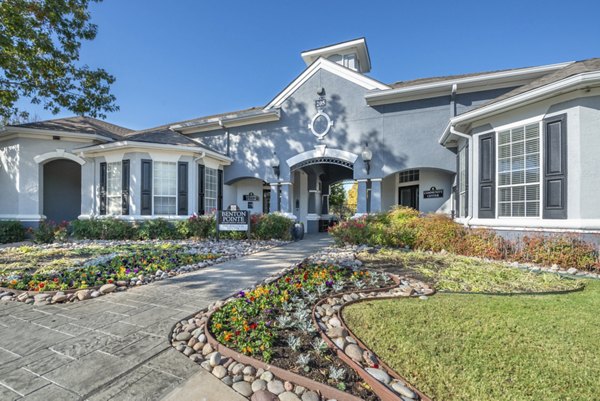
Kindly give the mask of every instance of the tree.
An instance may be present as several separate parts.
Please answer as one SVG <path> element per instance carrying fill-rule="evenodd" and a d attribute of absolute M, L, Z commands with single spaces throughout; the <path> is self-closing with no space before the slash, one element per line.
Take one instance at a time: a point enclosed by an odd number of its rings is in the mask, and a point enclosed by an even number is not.
<path fill-rule="evenodd" d="M 357 209 L 358 191 L 358 183 L 354 182 L 350 189 L 349 188 L 347 199 L 347 207 L 350 211 L 351 213 L 355 214 Z"/>
<path fill-rule="evenodd" d="M 341 182 L 330 185 L 329 205 L 330 208 L 333 213 L 342 214 L 342 209 L 346 200 L 346 193 L 342 182 Z"/>
<path fill-rule="evenodd" d="M 62 109 L 68 109 L 76 114 L 104 118 L 106 112 L 112 112 L 120 109 L 115 104 L 115 96 L 110 93 L 110 85 L 115 82 L 115 78 L 103 69 L 92 69 L 86 65 L 79 65 L 79 52 L 82 40 L 93 40 L 97 32 L 97 26 L 89 22 L 90 18 L 88 7 L 91 2 L 98 2 L 102 0 L 1 0 L 0 5 L 0 119 L 6 121 L 14 117 L 26 119 L 28 112 L 17 109 L 16 104 L 20 98 L 27 98 L 34 104 L 42 104 L 44 108 L 55 114 Z"/>

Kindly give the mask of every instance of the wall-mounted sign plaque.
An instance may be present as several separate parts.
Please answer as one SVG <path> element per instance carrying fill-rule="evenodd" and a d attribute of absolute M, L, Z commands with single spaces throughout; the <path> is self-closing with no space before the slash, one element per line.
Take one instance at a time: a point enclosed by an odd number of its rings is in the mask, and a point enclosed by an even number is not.
<path fill-rule="evenodd" d="M 423 195 L 425 199 L 432 198 L 442 198 L 443 196 L 443 189 L 438 189 L 435 187 L 431 187 L 430 190 L 427 190 L 423 191 Z"/>

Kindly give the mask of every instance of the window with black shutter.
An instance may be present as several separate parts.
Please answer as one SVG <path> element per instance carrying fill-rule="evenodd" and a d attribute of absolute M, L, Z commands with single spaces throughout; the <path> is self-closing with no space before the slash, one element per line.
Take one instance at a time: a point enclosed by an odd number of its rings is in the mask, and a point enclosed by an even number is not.
<path fill-rule="evenodd" d="M 144 159 L 141 162 L 141 206 L 140 211 L 141 215 L 152 215 L 152 160 Z"/>
<path fill-rule="evenodd" d="M 179 162 L 178 165 L 178 215 L 188 215 L 188 162 Z"/>
<path fill-rule="evenodd" d="M 567 219 L 567 143 L 566 139 L 567 131 L 567 116 L 564 114 L 546 119 L 543 121 L 544 137 L 544 184 L 543 219 Z"/>
<path fill-rule="evenodd" d="M 217 210 L 223 210 L 223 183 L 224 185 L 223 178 L 223 170 L 218 170 L 218 184 L 217 205 Z"/>
<path fill-rule="evenodd" d="M 479 136 L 479 209 L 478 218 L 495 218 L 495 176 L 496 172 L 495 155 L 495 142 L 494 133 Z"/>
<path fill-rule="evenodd" d="M 198 168 L 198 215 L 204 215 L 205 211 L 205 166 L 199 163 Z"/>
<path fill-rule="evenodd" d="M 122 163 L 122 215 L 129 215 L 129 202 L 130 180 L 130 160 L 123 160 Z"/>
<path fill-rule="evenodd" d="M 106 215 L 107 195 L 106 191 L 107 185 L 107 163 L 103 161 L 100 165 L 100 179 L 99 198 L 100 202 L 99 207 L 99 215 Z"/>

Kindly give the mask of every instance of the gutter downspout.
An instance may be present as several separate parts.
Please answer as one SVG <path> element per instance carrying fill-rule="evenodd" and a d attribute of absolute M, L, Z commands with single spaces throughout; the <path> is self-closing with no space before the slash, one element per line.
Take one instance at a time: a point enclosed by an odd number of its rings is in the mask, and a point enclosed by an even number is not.
<path fill-rule="evenodd" d="M 467 139 L 469 151 L 467 156 L 469 161 L 468 165 L 471 170 L 473 166 L 473 156 L 472 158 L 473 150 L 473 137 L 464 133 L 460 132 L 455 129 L 454 125 L 450 125 L 450 133 L 457 136 Z M 474 204 L 473 203 L 473 190 L 474 186 L 472 184 L 473 174 L 468 174 L 468 186 L 469 190 L 468 193 L 469 205 L 471 205 L 471 211 L 468 215 L 464 224 L 465 227 L 470 227 L 470 222 L 473 217 Z"/>
<path fill-rule="evenodd" d="M 452 85 L 451 93 L 451 97 L 450 104 L 451 108 L 450 112 L 451 118 L 455 117 L 456 115 L 456 99 L 457 89 L 457 85 L 456 83 Z"/>
<path fill-rule="evenodd" d="M 226 142 L 226 154 L 229 158 L 230 154 L 230 137 L 229 130 L 226 128 L 224 122 L 223 124 L 223 120 L 220 119 L 219 122 L 218 121 L 220 127 L 225 130 Z"/>

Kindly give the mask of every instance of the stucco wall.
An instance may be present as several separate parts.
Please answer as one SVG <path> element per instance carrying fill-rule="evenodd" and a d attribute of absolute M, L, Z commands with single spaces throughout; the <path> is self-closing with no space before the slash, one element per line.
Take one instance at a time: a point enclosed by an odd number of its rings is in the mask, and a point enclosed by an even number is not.
<path fill-rule="evenodd" d="M 567 220 L 556 220 L 536 218 L 520 219 L 511 218 L 485 219 L 478 219 L 477 207 L 470 211 L 475 218 L 472 224 L 481 225 L 517 227 L 546 228 L 600 229 L 600 209 L 596 205 L 597 190 L 600 186 L 600 160 L 597 155 L 597 151 L 600 147 L 599 129 L 600 125 L 600 90 L 596 89 L 584 95 L 580 92 L 562 95 L 539 102 L 477 122 L 474 126 L 474 130 L 487 125 L 487 131 L 498 131 L 498 128 L 512 123 L 523 121 L 534 121 L 562 114 L 567 114 L 567 169 L 568 173 L 567 184 Z M 478 160 L 478 136 L 476 134 L 473 145 L 473 159 Z M 477 185 L 473 184 L 472 200 L 474 205 L 478 205 Z M 475 168 L 471 170 L 473 178 L 472 183 L 477 183 L 479 178 L 479 170 Z"/>

